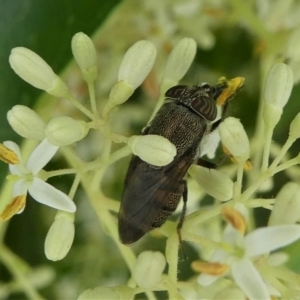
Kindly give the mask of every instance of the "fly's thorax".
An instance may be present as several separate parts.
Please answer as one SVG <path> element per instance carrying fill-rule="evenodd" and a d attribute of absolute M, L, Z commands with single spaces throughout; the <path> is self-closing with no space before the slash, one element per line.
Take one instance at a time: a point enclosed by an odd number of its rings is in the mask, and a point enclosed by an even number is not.
<path fill-rule="evenodd" d="M 177 150 L 177 156 L 181 156 L 188 149 L 192 147 L 197 147 L 206 131 L 207 127 L 207 121 L 203 118 L 197 114 L 193 112 L 190 108 L 176 101 L 172 101 L 164 104 L 160 110 L 151 123 L 147 134 L 155 134 L 160 135 L 168 139 L 172 143 L 176 146 Z"/>
<path fill-rule="evenodd" d="M 203 84 L 191 87 L 180 85 L 170 88 L 166 93 L 166 101 L 175 101 L 184 105 L 189 108 L 194 112 L 207 121 L 212 121 L 216 119 L 217 113 L 217 109 L 215 101 L 221 92 L 223 87 L 218 86 L 214 87 L 205 83 Z"/>

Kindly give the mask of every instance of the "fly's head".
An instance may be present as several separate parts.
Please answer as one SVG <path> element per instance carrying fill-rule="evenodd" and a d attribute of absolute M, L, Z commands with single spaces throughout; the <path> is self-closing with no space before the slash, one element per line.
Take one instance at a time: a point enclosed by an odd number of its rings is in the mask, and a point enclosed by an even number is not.
<path fill-rule="evenodd" d="M 200 116 L 206 120 L 211 122 L 215 120 L 217 116 L 217 105 L 225 107 L 228 103 L 242 87 L 244 82 L 244 78 L 239 77 L 229 80 L 228 81 L 225 77 L 221 77 L 218 84 L 214 86 L 209 85 L 208 83 L 204 83 L 190 87 L 185 85 L 178 85 L 171 88 L 165 93 L 166 99 L 170 101 L 176 101 L 179 103 L 188 107 Z"/>
<path fill-rule="evenodd" d="M 176 101 L 181 104 L 188 107 L 197 114 L 203 118 L 208 121 L 214 121 L 217 115 L 217 109 L 215 101 L 222 91 L 216 87 L 211 86 L 207 83 L 203 83 L 203 84 L 190 87 L 182 85 L 175 86 L 171 88 L 167 91 L 165 95 L 167 100 L 171 100 Z"/>

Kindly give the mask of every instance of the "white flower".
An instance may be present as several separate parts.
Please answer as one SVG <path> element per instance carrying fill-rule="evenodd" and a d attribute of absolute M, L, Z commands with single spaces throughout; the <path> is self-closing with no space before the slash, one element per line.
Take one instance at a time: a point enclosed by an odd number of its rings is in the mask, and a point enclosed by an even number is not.
<path fill-rule="evenodd" d="M 38 177 L 38 174 L 42 169 L 50 160 L 55 154 L 59 147 L 50 144 L 46 138 L 35 148 L 26 163 L 22 162 L 20 150 L 17 144 L 8 140 L 2 144 L 14 152 L 19 159 L 19 164 L 9 164 L 9 169 L 11 173 L 11 177 L 17 178 L 17 180 L 14 184 L 13 189 L 13 201 L 5 209 L 0 216 L 3 220 L 7 220 L 15 214 L 20 213 L 24 210 L 27 192 L 38 202 L 63 211 L 72 212 L 76 212 L 76 207 L 73 201 L 66 195 Z"/>
<path fill-rule="evenodd" d="M 300 238 L 300 225 L 282 225 L 260 228 L 255 230 L 244 236 L 232 225 L 228 224 L 224 232 L 223 241 L 231 250 L 228 252 L 222 249 L 217 249 L 213 254 L 210 261 L 212 265 L 214 264 L 219 267 L 221 265 L 229 266 L 231 271 L 232 276 L 235 282 L 250 300 L 265 299 L 271 299 L 269 289 L 267 285 L 264 281 L 252 262 L 252 258 L 265 254 L 268 254 L 269 252 L 285 246 L 295 241 Z M 203 286 L 206 286 L 211 284 L 226 272 L 215 275 L 211 272 L 203 273 L 198 277 L 198 283 Z"/>

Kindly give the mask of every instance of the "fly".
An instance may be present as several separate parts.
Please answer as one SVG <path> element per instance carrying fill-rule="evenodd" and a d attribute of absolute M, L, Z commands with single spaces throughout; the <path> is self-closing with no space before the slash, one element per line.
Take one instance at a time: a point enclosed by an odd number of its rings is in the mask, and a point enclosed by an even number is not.
<path fill-rule="evenodd" d="M 231 80 L 222 79 L 216 86 L 211 86 L 207 83 L 190 87 L 185 85 L 178 85 L 171 88 L 165 93 L 165 102 L 143 134 L 152 134 L 163 136 L 176 146 L 177 153 L 172 162 L 165 166 L 159 167 L 148 164 L 136 156 L 132 156 L 125 180 L 119 215 L 119 235 L 122 243 L 130 244 L 138 240 L 149 231 L 162 225 L 177 207 L 182 196 L 183 200 L 183 210 L 177 227 L 180 239 L 180 232 L 184 219 L 188 195 L 187 184 L 185 176 L 190 166 L 194 163 L 207 167 L 214 167 L 212 163 L 206 162 L 197 157 L 202 138 L 218 127 L 222 118 L 215 122 L 218 113 L 217 104 L 221 107 L 223 115 L 230 100 L 243 85 L 244 78 L 238 77 Z"/>

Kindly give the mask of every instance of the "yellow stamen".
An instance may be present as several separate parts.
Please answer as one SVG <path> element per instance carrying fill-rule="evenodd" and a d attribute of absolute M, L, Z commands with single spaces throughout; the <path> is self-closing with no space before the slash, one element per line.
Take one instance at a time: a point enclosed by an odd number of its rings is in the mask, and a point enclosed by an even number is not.
<path fill-rule="evenodd" d="M 225 104 L 228 100 L 229 99 L 243 86 L 245 79 L 246 78 L 241 77 L 237 77 L 230 80 L 226 80 L 226 78 L 222 77 L 218 80 L 221 82 L 226 82 L 227 86 L 219 96 L 216 101 L 217 105 L 221 106 Z"/>
<path fill-rule="evenodd" d="M 2 213 L 1 212 L 0 219 L 3 221 L 5 221 L 9 219 L 14 215 L 21 211 L 25 206 L 26 200 L 26 195 L 20 195 L 15 197 L 14 197 L 11 203 L 7 205 Z"/>
<path fill-rule="evenodd" d="M 4 145 L 0 143 L 0 160 L 4 161 L 5 163 L 14 164 L 19 164 L 20 162 L 18 157 L 16 153 L 10 149 L 8 148 Z"/>
<path fill-rule="evenodd" d="M 226 206 L 228 207 L 223 207 L 221 212 L 225 220 L 231 224 L 234 228 L 242 234 L 244 234 L 246 227 L 246 220 L 242 214 L 233 208 Z"/>
<path fill-rule="evenodd" d="M 236 158 L 232 155 L 226 147 L 222 144 L 222 148 L 225 155 L 226 154 L 227 158 L 228 156 L 232 162 L 237 164 L 238 162 Z M 244 163 L 243 168 L 246 171 L 248 171 L 252 169 L 252 165 L 250 161 L 251 160 L 248 160 Z"/>
<path fill-rule="evenodd" d="M 193 270 L 200 273 L 201 272 L 209 275 L 216 276 L 220 276 L 226 273 L 229 267 L 228 265 L 216 262 L 205 262 L 197 260 L 192 262 L 191 266 Z"/>
<path fill-rule="evenodd" d="M 243 168 L 245 171 L 248 171 L 252 169 L 252 164 L 250 160 L 248 160 L 244 163 Z"/>

